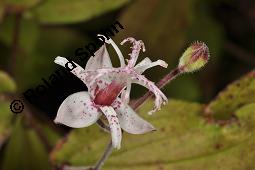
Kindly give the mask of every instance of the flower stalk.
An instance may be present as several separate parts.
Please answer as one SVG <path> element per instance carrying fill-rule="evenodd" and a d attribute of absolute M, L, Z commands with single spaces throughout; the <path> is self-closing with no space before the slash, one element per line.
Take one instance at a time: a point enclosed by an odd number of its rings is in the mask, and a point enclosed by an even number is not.
<path fill-rule="evenodd" d="M 170 82 L 182 73 L 182 72 L 178 67 L 174 69 L 169 73 L 165 76 L 156 84 L 159 89 L 161 89 Z M 132 104 L 131 103 L 131 107 L 135 110 L 136 110 L 148 99 L 152 96 L 153 96 L 153 92 L 152 94 L 149 90 L 148 92 L 146 92 L 143 96 L 138 99 Z"/>
<path fill-rule="evenodd" d="M 107 147 L 106 148 L 106 149 L 103 154 L 101 158 L 100 160 L 99 158 L 99 160 L 96 164 L 94 168 L 94 170 L 100 170 L 102 166 L 103 166 L 105 162 L 108 158 L 112 152 L 113 148 L 113 147 L 111 139 Z"/>

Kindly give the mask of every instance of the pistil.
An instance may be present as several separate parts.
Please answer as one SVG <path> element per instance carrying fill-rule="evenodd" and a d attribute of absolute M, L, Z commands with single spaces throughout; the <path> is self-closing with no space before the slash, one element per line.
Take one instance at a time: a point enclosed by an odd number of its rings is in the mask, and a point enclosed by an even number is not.
<path fill-rule="evenodd" d="M 94 98 L 94 103 L 98 105 L 110 106 L 118 96 L 123 88 L 124 88 L 124 83 L 114 80 L 108 86 L 103 89 L 100 90 L 96 95 L 95 100 Z"/>

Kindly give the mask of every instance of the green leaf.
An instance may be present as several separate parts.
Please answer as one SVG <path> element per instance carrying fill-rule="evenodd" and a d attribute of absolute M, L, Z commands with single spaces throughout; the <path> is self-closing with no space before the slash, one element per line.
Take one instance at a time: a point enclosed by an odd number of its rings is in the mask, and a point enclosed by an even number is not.
<path fill-rule="evenodd" d="M 28 127 L 26 123 L 22 122 L 20 116 L 17 120 L 17 121 L 9 142 L 5 150 L 3 162 L 1 166 L 1 169 L 6 169 L 11 170 L 22 169 L 27 170 L 31 169 L 42 170 L 49 170 L 51 169 L 48 161 L 48 156 L 42 143 L 38 137 L 33 129 Z"/>
<path fill-rule="evenodd" d="M 65 24 L 79 22 L 88 20 L 92 18 L 100 15 L 107 12 L 118 8 L 130 1 L 128 0 L 92 0 L 94 1 L 86 0 L 75 0 L 71 1 L 67 0 L 49 0 L 40 5 L 39 7 L 32 11 L 32 13 L 36 15 L 41 23 L 46 24 Z"/>
<path fill-rule="evenodd" d="M 13 115 L 13 114 L 10 110 L 10 104 L 9 102 L 1 101 L 0 102 L 0 147 L 1 149 L 2 145 L 8 137 L 11 131 L 11 119 Z"/>
<path fill-rule="evenodd" d="M 255 71 L 253 71 L 248 74 L 230 85 L 217 96 L 213 101 L 209 103 L 206 110 L 208 114 L 212 114 L 215 118 L 220 119 L 227 119 L 233 115 L 234 111 L 243 106 L 247 104 L 255 102 Z"/>
<path fill-rule="evenodd" d="M 13 114 L 10 110 L 10 102 L 8 101 L 3 101 L 6 99 L 2 98 L 1 99 L 1 94 L 0 95 L 0 149 L 7 138 L 8 138 L 11 131 L 11 119 L 13 115 Z M 6 73 L 2 71 L 0 71 L 0 93 L 2 93 L 9 92 L 15 92 L 16 90 L 16 85 L 13 79 Z"/>
<path fill-rule="evenodd" d="M 16 85 L 13 79 L 6 73 L 2 71 L 0 71 L 0 93 L 7 92 L 14 92 L 16 89 Z"/>

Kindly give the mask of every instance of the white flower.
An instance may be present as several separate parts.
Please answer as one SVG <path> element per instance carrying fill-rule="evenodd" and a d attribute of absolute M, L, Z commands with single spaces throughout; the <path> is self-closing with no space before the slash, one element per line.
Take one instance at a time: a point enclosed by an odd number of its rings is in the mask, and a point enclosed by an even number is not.
<path fill-rule="evenodd" d="M 88 88 L 88 92 L 84 91 L 75 93 L 67 97 L 60 106 L 54 122 L 63 124 L 75 128 L 80 128 L 89 126 L 94 123 L 100 118 L 101 114 L 105 115 L 109 123 L 112 139 L 112 143 L 115 148 L 120 148 L 122 135 L 121 128 L 127 132 L 133 134 L 142 134 L 156 129 L 149 123 L 136 114 L 134 110 L 128 105 L 130 96 L 131 83 L 139 84 L 147 88 L 155 94 L 155 105 L 152 111 L 149 112 L 150 114 L 160 109 L 161 103 L 165 104 L 167 102 L 167 98 L 154 83 L 150 81 L 141 74 L 147 69 L 159 65 L 166 68 L 168 64 L 161 60 L 153 62 L 147 57 L 135 66 L 141 48 L 144 52 L 145 50 L 144 44 L 141 40 L 137 41 L 133 38 L 127 38 L 120 44 L 122 45 L 129 40 L 133 45 L 129 60 L 127 60 L 127 66 L 121 52 L 115 43 L 111 39 L 107 40 L 105 39 L 107 43 L 112 45 L 118 55 L 121 67 L 113 68 L 110 58 L 105 45 L 102 46 L 87 62 L 85 69 L 75 63 L 77 67 L 70 71 L 81 80 L 83 81 Z M 64 67 L 68 60 L 65 58 L 57 56 L 54 62 Z"/>

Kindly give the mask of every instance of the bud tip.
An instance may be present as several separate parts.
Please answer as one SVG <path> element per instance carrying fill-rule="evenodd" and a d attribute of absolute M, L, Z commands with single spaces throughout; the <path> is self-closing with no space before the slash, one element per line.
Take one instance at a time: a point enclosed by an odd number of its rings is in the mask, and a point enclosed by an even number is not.
<path fill-rule="evenodd" d="M 200 69 L 201 68 L 208 62 L 209 58 L 209 50 L 206 44 L 202 42 L 197 41 L 193 43 L 192 43 L 190 47 L 187 48 L 180 59 L 178 67 L 181 70 L 184 72 L 192 72 Z"/>

